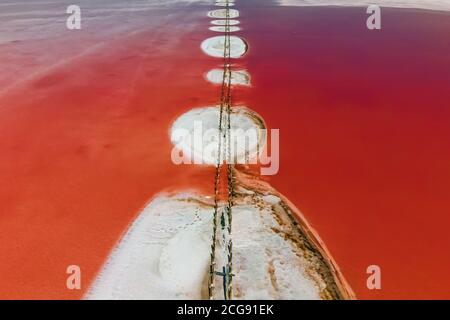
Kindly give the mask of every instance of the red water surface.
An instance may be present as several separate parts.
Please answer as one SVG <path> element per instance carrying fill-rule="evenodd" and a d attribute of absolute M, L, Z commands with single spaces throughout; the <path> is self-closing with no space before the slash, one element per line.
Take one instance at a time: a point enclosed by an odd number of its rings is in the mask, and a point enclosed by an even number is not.
<path fill-rule="evenodd" d="M 107 258 L 112 248 L 145 204 L 157 193 L 175 189 L 196 189 L 210 193 L 213 188 L 214 170 L 208 167 L 173 165 L 171 159 L 172 146 L 169 139 L 169 127 L 175 118 L 190 108 L 217 104 L 220 89 L 206 83 L 202 74 L 221 63 L 202 54 L 198 44 L 209 35 L 206 13 L 209 8 L 204 8 L 199 22 L 191 27 L 189 20 L 196 20 L 197 13 L 188 14 L 188 19 L 181 13 L 172 17 L 169 24 L 156 25 L 136 32 L 119 32 L 106 39 L 89 38 L 83 33 L 65 34 L 65 39 L 55 38 L 40 44 L 33 42 L 31 48 L 21 41 L 2 48 L 2 54 L 32 50 L 38 54 L 52 57 L 55 64 L 37 65 L 31 68 L 30 75 L 0 99 L 0 201 L 1 205 L 0 226 L 0 298 L 81 298 Z M 66 289 L 66 267 L 73 264 L 80 266 L 82 271 L 82 291 Z M 34 63 L 37 56 L 17 55 L 18 69 Z M 73 54 L 67 55 L 67 46 L 72 46 Z M 47 51 L 50 46 L 55 50 Z"/>
<path fill-rule="evenodd" d="M 244 32 L 250 43 L 251 49 L 246 59 L 255 86 L 251 92 L 243 93 L 243 98 L 262 115 L 270 127 L 280 128 L 280 173 L 271 179 L 273 185 L 295 203 L 318 231 L 359 298 L 450 298 L 450 238 L 447 231 L 450 219 L 450 14 L 384 9 L 381 32 L 366 30 L 364 9 L 308 8 L 276 8 L 270 11 L 265 9 L 255 10 L 247 16 L 243 9 Z M 380 265 L 382 272 L 382 290 L 369 291 L 366 286 L 366 267 L 373 264 Z"/>
<path fill-rule="evenodd" d="M 301 209 L 323 239 L 359 298 L 449 298 L 450 238 L 445 232 L 449 221 L 450 158 L 449 93 L 449 15 L 441 13 L 385 10 L 382 32 L 365 30 L 365 13 L 362 9 L 257 7 L 246 5 L 241 8 L 242 35 L 249 42 L 250 51 L 238 64 L 248 69 L 252 76 L 253 87 L 234 90 L 234 102 L 247 105 L 263 116 L 269 127 L 280 129 L 280 173 L 270 178 L 271 183 Z M 115 245 L 142 207 L 158 192 L 193 188 L 213 194 L 213 168 L 174 165 L 171 161 L 168 130 L 173 119 L 189 109 L 218 103 L 220 88 L 206 82 L 202 74 L 221 65 L 220 61 L 202 54 L 199 47 L 201 41 L 216 34 L 208 31 L 207 7 L 198 6 L 183 12 L 173 12 L 164 22 L 131 32 L 120 32 L 101 41 L 94 37 L 73 35 L 69 45 L 67 38 L 36 42 L 11 43 L 0 47 L 0 69 L 14 62 L 18 71 L 27 67 L 27 77 L 10 75 L 12 87 L 0 96 L 0 298 L 81 298 Z M 366 267 L 377 263 L 382 269 L 382 291 L 371 291 L 366 288 Z M 82 272 L 82 291 L 66 289 L 66 267 L 72 264 L 80 265 Z M 56 64 L 35 62 L 38 53 Z M 74 51 L 67 60 L 67 45 Z"/>

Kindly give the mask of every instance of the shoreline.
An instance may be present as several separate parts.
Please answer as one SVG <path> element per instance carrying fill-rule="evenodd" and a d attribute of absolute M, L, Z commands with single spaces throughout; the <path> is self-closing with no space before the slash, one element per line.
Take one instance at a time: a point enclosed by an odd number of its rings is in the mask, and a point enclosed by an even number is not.
<path fill-rule="evenodd" d="M 348 1 L 336 0 L 328 1 L 314 0 L 304 3 L 300 0 L 278 0 L 278 4 L 281 6 L 296 7 L 333 7 L 352 8 L 350 7 L 366 8 L 370 5 L 377 5 L 384 9 L 408 9 L 450 13 L 450 1 L 438 1 L 439 3 L 435 1 L 412 1 L 415 3 L 399 3 L 399 1 L 393 0 L 381 0 L 359 1 Z"/>

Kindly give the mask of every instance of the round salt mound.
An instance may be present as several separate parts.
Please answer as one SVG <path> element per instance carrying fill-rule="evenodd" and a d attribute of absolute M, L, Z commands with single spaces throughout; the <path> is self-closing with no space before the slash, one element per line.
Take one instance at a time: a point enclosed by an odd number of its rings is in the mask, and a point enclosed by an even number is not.
<path fill-rule="evenodd" d="M 230 81 L 231 85 L 239 85 L 250 86 L 250 74 L 245 70 L 237 70 L 235 71 L 231 71 L 231 79 Z M 216 84 L 222 84 L 223 81 L 224 71 L 223 69 L 213 69 L 208 72 L 205 77 L 210 82 Z M 225 81 L 227 84 L 228 80 L 228 72 L 225 76 Z"/>
<path fill-rule="evenodd" d="M 235 1 L 233 0 L 217 0 L 215 1 L 216 5 L 218 3 L 224 4 L 228 3 L 230 4 L 234 4 Z"/>
<path fill-rule="evenodd" d="M 233 2 L 216 2 L 215 5 L 217 6 L 226 7 L 226 6 L 230 7 L 235 5 L 235 3 Z"/>
<path fill-rule="evenodd" d="M 217 164 L 219 148 L 219 140 L 220 134 L 219 130 L 220 106 L 212 106 L 210 107 L 198 108 L 190 110 L 182 115 L 173 123 L 170 134 L 172 143 L 177 147 L 173 150 L 172 158 L 177 159 L 182 158 L 184 162 L 212 165 Z M 263 150 L 266 140 L 265 126 L 263 121 L 260 116 L 246 108 L 242 107 L 234 107 L 230 115 L 230 154 L 231 158 L 230 163 L 244 164 L 255 163 L 258 155 Z M 227 113 L 223 110 L 222 119 L 222 127 L 224 131 L 227 126 Z M 221 139 L 221 159 L 227 159 L 224 153 L 225 143 L 225 139 Z M 179 151 L 183 151 L 181 156 Z"/>
<path fill-rule="evenodd" d="M 208 29 L 212 31 L 224 33 L 228 31 L 229 32 L 235 32 L 240 30 L 240 28 L 236 26 L 227 26 L 229 27 L 221 26 L 213 26 Z"/>
<path fill-rule="evenodd" d="M 213 20 L 212 19 L 211 24 L 220 26 L 224 26 L 227 25 L 227 20 Z M 241 22 L 238 20 L 228 20 L 228 25 L 233 26 L 233 25 L 237 25 Z"/>
<path fill-rule="evenodd" d="M 239 11 L 234 9 L 216 9 L 218 10 L 213 10 L 208 12 L 208 17 L 212 18 L 223 19 L 230 18 L 228 19 L 233 19 L 239 17 Z M 228 17 L 227 14 L 227 10 L 228 12 Z"/>
<path fill-rule="evenodd" d="M 217 36 L 206 39 L 201 43 L 201 48 L 207 55 L 219 58 L 223 58 L 225 49 L 225 36 Z M 236 36 L 230 36 L 230 58 L 238 58 L 242 56 L 246 53 L 247 49 L 247 45 L 245 41 L 241 38 Z"/>

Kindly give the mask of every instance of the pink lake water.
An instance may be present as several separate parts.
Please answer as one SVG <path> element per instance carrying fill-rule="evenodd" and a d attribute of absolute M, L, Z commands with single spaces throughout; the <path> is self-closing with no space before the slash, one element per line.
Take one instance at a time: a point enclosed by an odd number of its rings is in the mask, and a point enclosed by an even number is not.
<path fill-rule="evenodd" d="M 115 245 L 142 208 L 157 192 L 190 189 L 213 194 L 214 169 L 209 167 L 172 165 L 168 130 L 173 120 L 182 113 L 195 107 L 213 105 L 219 101 L 220 88 L 205 81 L 204 74 L 211 69 L 220 67 L 222 62 L 201 53 L 200 42 L 216 34 L 208 30 L 210 19 L 205 15 L 214 5 L 177 3 L 164 6 L 147 6 L 138 0 L 126 6 L 114 1 L 109 8 L 90 1 L 82 31 L 68 31 L 65 27 L 65 4 L 2 5 L 0 17 L 4 23 L 0 33 L 0 186 L 0 298 L 81 298 Z M 249 52 L 235 64 L 248 70 L 252 77 L 252 88 L 235 88 L 233 100 L 246 105 L 262 115 L 269 127 L 280 129 L 280 172 L 267 180 L 299 208 L 324 240 L 358 298 L 449 298 L 450 239 L 445 231 L 449 222 L 450 157 L 449 92 L 450 68 L 450 18 L 448 13 L 399 9 L 383 9 L 383 30 L 370 32 L 365 26 L 366 13 L 362 8 L 338 8 L 280 7 L 269 1 L 247 1 L 236 5 L 241 14 L 241 35 L 249 44 Z M 366 267 L 373 263 L 382 267 L 382 290 L 372 291 L 366 288 Z M 82 270 L 82 291 L 66 290 L 66 266 L 78 264 Z"/>

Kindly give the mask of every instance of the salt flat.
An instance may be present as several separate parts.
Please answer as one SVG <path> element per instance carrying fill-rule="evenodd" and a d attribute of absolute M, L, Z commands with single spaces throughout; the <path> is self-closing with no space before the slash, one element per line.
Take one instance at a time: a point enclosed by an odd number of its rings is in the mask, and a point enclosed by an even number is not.
<path fill-rule="evenodd" d="M 424 9 L 435 10 L 450 11 L 450 0 L 432 0 L 428 1 L 418 0 L 278 0 L 278 4 L 285 6 L 355 6 L 359 7 L 373 5 L 379 5 L 384 7 L 403 8 L 411 8 Z"/>

